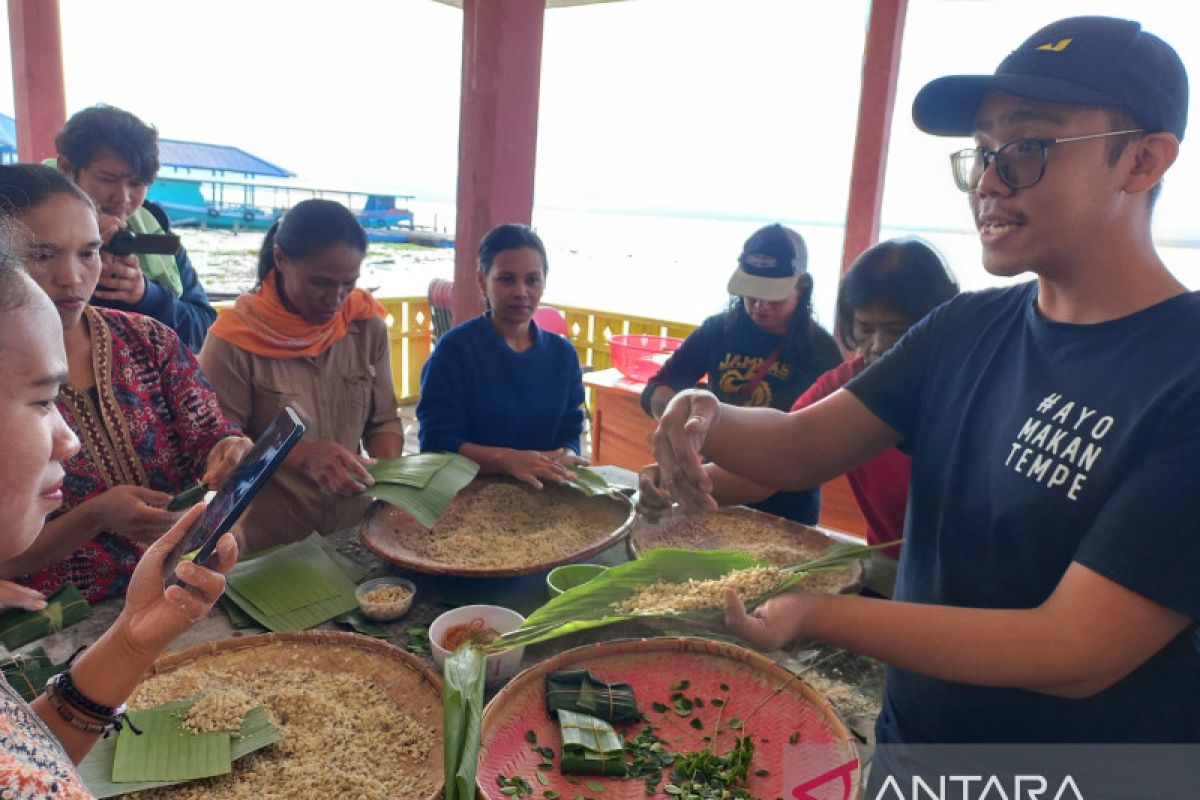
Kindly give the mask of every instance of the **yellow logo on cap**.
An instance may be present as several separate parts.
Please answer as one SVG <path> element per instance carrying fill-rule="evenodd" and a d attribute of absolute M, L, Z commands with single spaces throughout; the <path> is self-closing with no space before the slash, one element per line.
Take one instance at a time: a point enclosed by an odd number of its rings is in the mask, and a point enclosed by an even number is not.
<path fill-rule="evenodd" d="M 1064 38 L 1054 42 L 1049 42 L 1041 45 L 1036 48 L 1038 51 L 1061 52 L 1065 50 L 1070 45 L 1073 40 L 1072 38 Z"/>

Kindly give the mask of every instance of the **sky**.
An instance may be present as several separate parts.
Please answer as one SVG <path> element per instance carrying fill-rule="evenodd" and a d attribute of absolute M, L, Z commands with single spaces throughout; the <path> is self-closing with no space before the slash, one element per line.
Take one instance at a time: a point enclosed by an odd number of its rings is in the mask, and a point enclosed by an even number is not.
<path fill-rule="evenodd" d="M 535 203 L 547 207 L 841 222 L 845 214 L 868 4 L 865 0 L 634 0 L 546 12 Z M 462 12 L 432 0 L 206 0 L 200 3 L 177 0 L 60 0 L 68 112 L 102 101 L 128 109 L 156 125 L 163 137 L 233 144 L 298 173 L 301 181 L 322 187 L 384 190 L 452 202 L 456 183 Z M 947 154 L 964 144 L 917 133 L 908 116 L 912 98 L 926 80 L 952 72 L 990 72 L 1004 55 L 1038 27 L 1057 18 L 1086 12 L 1135 17 L 1173 43 L 1194 75 L 1200 75 L 1200 31 L 1193 5 L 1172 0 L 910 0 L 884 201 L 883 224 L 894 227 L 968 228 L 967 206 L 951 182 Z M 1200 179 L 1200 150 L 1185 146 L 1168 179 L 1155 221 L 1160 236 L 1200 239 L 1200 225 L 1184 192 Z M 11 64 L 7 58 L 0 67 L 0 110 L 12 111 Z"/>

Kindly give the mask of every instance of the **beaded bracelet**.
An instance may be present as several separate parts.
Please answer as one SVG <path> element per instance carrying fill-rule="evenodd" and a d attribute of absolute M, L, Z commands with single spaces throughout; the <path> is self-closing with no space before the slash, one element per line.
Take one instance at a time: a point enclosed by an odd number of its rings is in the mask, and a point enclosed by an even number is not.
<path fill-rule="evenodd" d="M 88 733 L 106 735 L 120 723 L 116 721 L 105 723 L 89 722 L 73 714 L 68 708 L 52 685 L 48 682 L 46 693 L 47 700 L 63 720 L 74 727 Z"/>
<path fill-rule="evenodd" d="M 122 719 L 137 736 L 143 733 L 132 722 L 126 712 L 126 705 L 122 704 L 114 708 L 93 701 L 82 694 L 74 684 L 69 669 L 51 677 L 46 683 L 46 694 L 51 704 L 64 719 L 75 727 L 93 733 L 102 733 L 106 736 L 113 730 L 119 731 L 123 728 Z M 68 711 L 68 706 L 75 711 L 98 720 L 100 723 L 89 723 Z"/>
<path fill-rule="evenodd" d="M 56 688 L 65 701 L 77 709 L 99 719 L 111 719 L 125 714 L 126 706 L 122 704 L 116 707 L 106 706 L 91 700 L 81 693 L 75 685 L 69 669 L 50 678 L 56 683 Z"/>

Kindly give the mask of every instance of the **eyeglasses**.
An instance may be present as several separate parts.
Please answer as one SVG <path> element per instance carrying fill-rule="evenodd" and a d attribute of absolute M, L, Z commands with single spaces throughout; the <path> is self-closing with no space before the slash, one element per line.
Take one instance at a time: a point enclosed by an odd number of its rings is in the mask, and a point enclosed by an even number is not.
<path fill-rule="evenodd" d="M 955 152 L 950 155 L 955 182 L 959 189 L 968 193 L 976 191 L 984 173 L 992 162 L 996 163 L 997 173 L 1004 184 L 1014 189 L 1026 188 L 1037 184 L 1044 176 L 1050 146 L 1064 143 L 1123 135 L 1142 133 L 1144 129 L 1131 129 L 1079 136 L 1051 139 L 1028 138 L 1012 141 L 995 150 L 978 147 Z"/>

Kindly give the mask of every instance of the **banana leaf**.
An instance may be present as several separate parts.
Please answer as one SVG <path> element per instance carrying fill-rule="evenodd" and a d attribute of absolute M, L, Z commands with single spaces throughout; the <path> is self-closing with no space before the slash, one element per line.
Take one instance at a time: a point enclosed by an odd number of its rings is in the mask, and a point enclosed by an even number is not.
<path fill-rule="evenodd" d="M 354 585 L 318 544 L 308 540 L 284 546 L 271 554 L 237 564 L 228 574 L 228 584 L 241 596 L 248 600 L 264 615 L 275 616 L 316 604 L 347 592 L 353 596 Z"/>
<path fill-rule="evenodd" d="M 364 493 L 402 509 L 412 516 L 426 528 L 431 528 L 453 500 L 457 493 L 473 480 L 479 469 L 479 465 L 473 461 L 457 454 L 441 454 L 450 457 L 445 465 L 432 476 L 423 489 L 396 483 L 379 482 L 366 489 Z"/>
<path fill-rule="evenodd" d="M 339 615 L 333 619 L 339 624 L 349 627 L 356 632 L 368 636 L 385 639 L 390 637 L 390 630 L 366 618 L 359 608 Z"/>
<path fill-rule="evenodd" d="M 207 485 L 199 482 L 198 484 L 183 491 L 175 495 L 167 504 L 166 510 L 174 512 L 188 509 L 202 501 L 209 490 Z"/>
<path fill-rule="evenodd" d="M 488 652 L 498 652 L 543 641 L 572 633 L 641 617 L 669 617 L 707 623 L 719 623 L 723 618 L 723 609 L 665 614 L 629 614 L 616 612 L 613 606 L 630 597 L 641 587 L 660 580 L 675 583 L 719 578 L 735 570 L 769 565 L 745 553 L 723 550 L 695 551 L 676 549 L 656 549 L 648 552 L 637 560 L 613 567 L 585 584 L 568 590 L 533 612 L 521 627 L 501 636 L 484 649 Z M 751 608 L 796 585 L 807 573 L 845 569 L 882 546 L 837 545 L 811 561 L 786 569 L 788 577 L 770 591 L 746 603 Z"/>
<path fill-rule="evenodd" d="M 605 775 L 622 777 L 628 774 L 625 759 L 625 743 L 608 722 L 583 714 L 560 708 L 557 712 L 562 742 L 560 762 L 560 771 L 565 774 Z"/>
<path fill-rule="evenodd" d="M 485 656 L 478 648 L 467 645 L 458 649 L 445 660 L 443 668 L 443 724 L 445 789 L 444 800 L 473 800 L 476 796 L 476 775 L 481 736 L 481 725 L 485 680 Z"/>
<path fill-rule="evenodd" d="M 249 614 L 242 610 L 240 606 L 226 595 L 222 595 L 219 599 L 219 605 L 229 618 L 230 624 L 233 629 L 239 630 L 256 627 L 258 623 Z"/>
<path fill-rule="evenodd" d="M 582 669 L 571 670 L 562 670 L 546 675 L 545 684 L 548 711 L 552 719 L 558 710 L 562 709 L 588 715 L 615 724 L 638 722 L 640 714 L 632 687 L 625 683 L 609 683 Z"/>
<path fill-rule="evenodd" d="M 313 627 L 357 608 L 354 583 L 330 556 L 319 536 L 313 535 L 304 540 L 264 552 L 238 564 L 230 573 L 225 595 L 261 626 L 273 631 L 300 631 Z M 315 571 L 326 584 L 336 589 L 332 595 L 308 604 L 269 614 L 258 605 L 258 601 L 243 593 L 245 575 L 253 586 L 254 597 L 270 596 L 273 609 L 295 604 L 286 600 L 297 595 L 310 596 L 309 588 L 297 586 L 297 581 L 305 580 Z M 281 566 L 276 569 L 264 568 L 264 561 L 268 568 L 276 560 Z"/>
<path fill-rule="evenodd" d="M 189 699 L 129 713 L 130 718 L 142 734 L 138 735 L 128 726 L 118 733 L 112 768 L 112 779 L 114 783 L 149 781 L 181 781 L 226 774 L 230 771 L 232 762 L 230 733 L 226 731 L 191 733 L 182 728 L 180 717 L 197 701 Z"/>
<path fill-rule="evenodd" d="M 77 767 L 77 771 L 93 795 L 100 800 L 141 790 L 176 784 L 183 781 L 151 781 L 115 783 L 112 779 L 113 763 L 118 736 L 110 736 L 99 740 Z M 231 738 L 230 752 L 232 760 L 236 761 L 251 753 L 282 741 L 282 733 L 272 724 L 263 706 L 256 706 L 246 713 L 237 734 Z"/>
<path fill-rule="evenodd" d="M 31 702 L 42 693 L 48 678 L 64 670 L 66 664 L 56 664 L 41 647 L 25 653 L 15 654 L 0 664 L 6 680 L 27 702 Z"/>
<path fill-rule="evenodd" d="M 59 631 L 91 615 L 92 608 L 74 584 L 66 582 L 47 598 L 47 606 L 39 611 L 16 609 L 0 614 L 0 640 L 11 651 L 37 639 Z"/>
<path fill-rule="evenodd" d="M 609 484 L 605 478 L 594 470 L 583 466 L 571 466 L 568 468 L 576 474 L 575 479 L 564 481 L 563 485 L 577 490 L 590 497 L 599 496 L 609 496 L 621 494 L 620 489 Z"/>
<path fill-rule="evenodd" d="M 425 488 L 436 474 L 456 457 L 461 458 L 455 454 L 443 452 L 430 452 L 414 455 L 378 460 L 375 464 L 368 466 L 367 470 L 378 483 L 397 484 L 419 489 Z"/>

